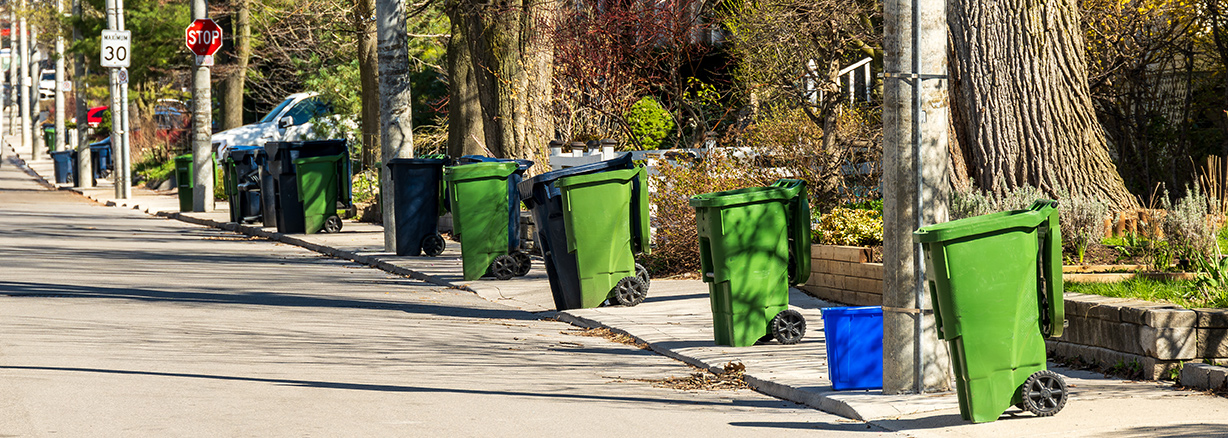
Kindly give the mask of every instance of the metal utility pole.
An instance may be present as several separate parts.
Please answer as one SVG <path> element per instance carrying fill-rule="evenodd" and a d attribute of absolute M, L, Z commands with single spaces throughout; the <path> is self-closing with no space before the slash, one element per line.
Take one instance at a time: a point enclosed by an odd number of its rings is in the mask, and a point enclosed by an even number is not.
<path fill-rule="evenodd" d="M 64 40 L 61 34 L 57 33 L 54 47 L 56 56 L 55 63 L 54 107 L 55 111 L 55 141 L 54 139 L 55 150 L 60 151 L 66 150 L 67 133 L 65 129 L 66 123 L 64 87 L 65 78 L 65 65 Z M 56 6 L 57 17 L 63 15 L 63 0 L 55 0 Z"/>
<path fill-rule="evenodd" d="M 88 126 L 87 115 L 88 108 L 82 90 L 84 85 L 85 71 L 84 54 L 78 53 L 74 60 L 74 81 L 73 94 L 75 99 L 77 124 L 76 130 L 77 144 L 77 167 L 75 171 L 74 183 L 76 187 L 85 188 L 90 188 L 94 186 L 92 174 L 93 170 L 92 157 L 87 138 L 87 130 Z M 72 12 L 74 16 L 81 17 L 82 11 L 82 0 L 72 0 Z M 79 41 L 83 38 L 79 28 L 74 27 L 73 32 L 74 41 Z"/>
<path fill-rule="evenodd" d="M 130 195 L 130 185 L 127 177 L 129 172 L 126 142 L 126 133 L 123 119 L 126 115 L 123 94 L 120 89 L 120 68 L 109 68 L 109 88 L 111 99 L 110 111 L 112 118 L 111 134 L 110 138 L 114 163 L 113 176 L 115 187 L 115 197 L 119 199 L 128 199 Z M 106 0 L 106 12 L 109 31 L 122 31 L 121 25 L 122 5 L 116 0 Z"/>
<path fill-rule="evenodd" d="M 119 199 L 131 199 L 131 160 L 129 111 L 127 69 L 122 67 L 119 71 L 121 78 L 118 85 L 119 89 L 119 112 L 113 112 L 113 133 L 115 132 L 114 127 L 119 126 L 119 138 L 122 144 L 118 153 L 114 154 L 116 158 L 116 167 L 115 171 L 118 175 L 116 179 L 122 183 L 118 185 L 121 191 Z M 120 31 L 125 31 L 123 0 L 114 0 L 115 7 L 116 29 Z"/>
<path fill-rule="evenodd" d="M 30 65 L 31 59 L 30 52 L 29 35 L 26 18 L 22 15 L 19 19 L 19 39 L 20 67 L 19 116 L 21 147 L 21 151 L 31 150 L 31 160 L 39 160 L 38 148 L 32 147 L 32 132 L 30 113 Z M 18 4 L 24 9 L 25 1 L 23 0 Z"/>
<path fill-rule="evenodd" d="M 214 171 L 212 163 L 211 128 L 212 124 L 211 101 L 211 72 L 203 57 L 197 56 L 196 67 L 193 71 L 193 123 L 192 142 L 194 179 L 193 202 L 193 212 L 210 212 L 214 210 Z M 207 18 L 207 0 L 193 0 L 191 8 L 192 17 L 194 20 Z"/>
<path fill-rule="evenodd" d="M 16 130 L 19 124 L 19 102 L 20 82 L 19 63 L 25 61 L 21 57 L 18 44 L 19 34 L 22 30 L 18 28 L 18 21 L 16 11 L 17 7 L 10 7 L 10 99 L 10 105 L 15 106 L 10 111 L 9 135 L 15 135 L 19 133 Z"/>
<path fill-rule="evenodd" d="M 411 96 L 411 85 L 408 73 L 409 60 L 407 44 L 407 32 L 405 0 L 381 0 L 376 2 L 378 76 L 381 120 L 381 161 L 385 165 L 393 158 L 410 158 L 414 156 L 412 131 Z M 394 193 L 396 189 L 391 179 L 391 172 L 383 171 L 381 176 L 383 187 L 392 188 L 382 192 L 381 206 L 384 234 L 385 251 L 396 251 L 394 203 Z"/>
<path fill-rule="evenodd" d="M 883 120 L 884 126 L 884 303 L 884 355 L 883 392 L 889 394 L 950 391 L 950 362 L 945 343 L 937 339 L 933 307 L 925 287 L 923 254 L 920 245 L 913 243 L 912 232 L 922 226 L 947 221 L 948 183 L 946 179 L 949 152 L 947 140 L 948 118 L 946 45 L 948 36 L 944 0 L 888 0 L 884 2 L 885 47 Z"/>

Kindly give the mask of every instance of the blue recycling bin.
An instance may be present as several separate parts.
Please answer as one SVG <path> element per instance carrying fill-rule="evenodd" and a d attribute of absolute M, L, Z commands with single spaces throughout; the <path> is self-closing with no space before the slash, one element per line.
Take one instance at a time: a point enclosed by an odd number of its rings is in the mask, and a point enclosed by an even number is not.
<path fill-rule="evenodd" d="M 65 184 L 71 182 L 74 174 L 74 170 L 76 159 L 76 150 L 65 150 L 51 153 L 54 165 L 55 182 L 58 184 Z"/>
<path fill-rule="evenodd" d="M 536 225 L 536 241 L 544 259 L 552 294 L 557 310 L 565 310 L 582 308 L 581 282 L 576 256 L 567 250 L 567 230 L 565 226 L 561 192 L 555 185 L 556 181 L 567 177 L 634 168 L 634 164 L 630 154 L 624 154 L 617 158 L 558 170 L 537 175 L 520 183 L 517 188 Z M 646 230 L 641 229 L 639 220 L 631 220 L 633 252 L 642 252 L 643 248 L 638 247 Z M 633 202 L 631 216 L 636 219 L 647 212 L 640 212 L 638 203 Z M 647 273 L 643 271 L 641 280 L 648 281 Z M 633 190 L 638 190 L 640 184 L 632 184 Z"/>
<path fill-rule="evenodd" d="M 443 181 L 443 169 L 451 160 L 444 158 L 401 158 L 389 160 L 387 164 L 393 184 L 396 245 L 396 253 L 400 256 L 418 256 L 423 253 L 432 257 L 440 255 L 447 244 L 437 230 L 438 218 L 445 209 L 440 206 L 444 198 Z"/>
<path fill-rule="evenodd" d="M 883 361 L 883 314 L 881 306 L 871 307 L 835 307 L 821 309 L 824 322 L 825 341 L 828 359 L 829 376 L 834 390 L 861 390 L 882 388 Z"/>
<path fill-rule="evenodd" d="M 112 158 L 112 148 L 111 137 L 105 139 L 88 145 L 91 153 L 92 167 L 95 178 L 104 178 L 109 176 L 113 167 Z"/>

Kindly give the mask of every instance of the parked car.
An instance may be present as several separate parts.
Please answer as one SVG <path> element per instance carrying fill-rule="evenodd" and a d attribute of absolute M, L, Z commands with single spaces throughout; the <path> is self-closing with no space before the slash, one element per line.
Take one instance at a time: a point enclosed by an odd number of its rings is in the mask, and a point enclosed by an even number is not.
<path fill-rule="evenodd" d="M 261 146 L 270 141 L 296 141 L 317 139 L 313 129 L 316 121 L 326 117 L 334 117 L 331 106 L 315 93 L 293 93 L 256 123 L 215 133 L 212 137 L 212 143 L 219 156 L 224 156 L 229 147 L 235 145 L 248 145 Z M 348 126 L 357 126 L 353 120 L 343 120 L 339 123 Z"/>
<path fill-rule="evenodd" d="M 39 91 L 40 99 L 47 99 L 54 98 L 56 86 L 55 75 L 55 70 L 42 70 L 39 82 Z"/>
<path fill-rule="evenodd" d="M 90 128 L 96 128 L 102 121 L 103 114 L 109 109 L 109 106 L 100 106 L 91 108 L 87 112 L 87 123 Z"/>

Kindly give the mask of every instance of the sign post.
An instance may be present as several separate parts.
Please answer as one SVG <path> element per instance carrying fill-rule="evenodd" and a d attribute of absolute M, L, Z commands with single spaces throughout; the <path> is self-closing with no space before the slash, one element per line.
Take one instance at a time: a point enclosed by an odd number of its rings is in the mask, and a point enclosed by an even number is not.
<path fill-rule="evenodd" d="M 196 55 L 196 67 L 193 72 L 192 137 L 193 167 L 193 212 L 211 212 L 214 208 L 213 178 L 215 173 L 213 167 L 211 137 L 212 120 L 210 71 L 209 66 L 213 65 L 213 56 L 222 44 L 222 29 L 212 20 L 207 17 L 207 2 L 203 0 L 193 0 L 191 6 L 194 21 L 185 29 L 185 45 Z"/>

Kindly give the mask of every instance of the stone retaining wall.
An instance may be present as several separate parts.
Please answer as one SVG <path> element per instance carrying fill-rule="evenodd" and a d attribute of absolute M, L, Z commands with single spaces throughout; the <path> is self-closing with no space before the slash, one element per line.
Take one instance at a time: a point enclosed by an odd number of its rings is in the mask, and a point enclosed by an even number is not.
<path fill-rule="evenodd" d="M 878 306 L 882 304 L 882 286 L 883 265 L 879 263 L 869 263 L 871 256 L 870 249 L 861 247 L 826 245 L 812 245 L 811 275 L 807 283 L 798 287 L 811 295 L 821 299 L 857 306 Z"/>
<path fill-rule="evenodd" d="M 1065 293 L 1065 303 L 1067 327 L 1063 337 L 1046 341 L 1050 349 L 1059 356 L 1073 357 L 1077 356 L 1106 365 L 1139 363 L 1146 378 L 1156 379 L 1171 377 L 1169 371 L 1178 368 L 1181 363 L 1196 360 L 1228 361 L 1228 309 L 1183 309 L 1175 305 L 1075 293 Z"/>

